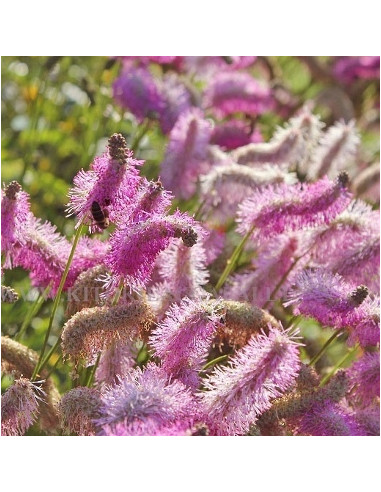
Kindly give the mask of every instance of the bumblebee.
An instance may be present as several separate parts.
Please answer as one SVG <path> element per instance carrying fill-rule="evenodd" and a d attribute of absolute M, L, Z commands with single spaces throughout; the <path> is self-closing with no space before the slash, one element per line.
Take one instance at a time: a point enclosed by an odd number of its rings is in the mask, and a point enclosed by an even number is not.
<path fill-rule="evenodd" d="M 103 210 L 97 201 L 93 201 L 91 206 L 91 210 L 92 216 L 97 226 L 101 229 L 106 229 L 109 225 L 109 214 L 107 209 L 105 207 Z"/>

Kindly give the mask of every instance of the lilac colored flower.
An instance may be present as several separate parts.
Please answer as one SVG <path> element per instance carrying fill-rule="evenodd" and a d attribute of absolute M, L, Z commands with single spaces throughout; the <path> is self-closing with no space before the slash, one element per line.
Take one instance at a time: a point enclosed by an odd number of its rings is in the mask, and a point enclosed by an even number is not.
<path fill-rule="evenodd" d="M 206 390 L 200 394 L 206 419 L 209 426 L 214 433 L 224 435 L 241 435 L 247 433 L 251 425 L 255 423 L 257 417 L 271 406 L 271 400 L 280 396 L 295 382 L 300 366 L 298 344 L 290 336 L 289 332 L 270 327 L 268 336 L 262 335 L 253 336 L 245 347 L 237 351 L 227 367 L 216 367 L 213 372 L 204 382 Z"/>
<path fill-rule="evenodd" d="M 356 408 L 354 411 L 354 417 L 357 423 L 363 431 L 363 435 L 372 436 L 380 436 L 380 404 L 381 403 L 377 402 L 365 408 Z"/>
<path fill-rule="evenodd" d="M 81 237 L 77 245 L 75 252 L 65 285 L 65 290 L 73 286 L 78 277 L 81 273 L 89 270 L 90 269 L 103 263 L 105 257 L 108 250 L 108 243 L 88 237 Z"/>
<path fill-rule="evenodd" d="M 104 428 L 103 435 L 120 436 L 183 436 L 208 435 L 208 431 L 207 427 L 201 424 L 194 424 L 192 419 L 181 420 L 171 423 L 161 423 L 154 419 L 148 418 L 143 421 L 134 421 L 131 425 L 127 426 L 122 423 L 121 424 L 117 424 L 111 428 L 108 426 Z"/>
<path fill-rule="evenodd" d="M 75 433 L 81 436 L 88 436 L 95 435 L 96 429 L 93 421 L 100 416 L 100 410 L 101 402 L 100 395 L 96 389 L 85 387 L 76 387 L 63 395 L 59 403 L 59 412 L 62 428 L 70 433 Z"/>
<path fill-rule="evenodd" d="M 332 258 L 329 258 L 327 265 L 332 271 L 339 274 L 349 281 L 356 282 L 361 282 L 368 286 L 371 291 L 376 293 L 379 292 L 379 276 L 380 254 L 380 243 L 379 232 L 370 230 L 369 233 L 360 239 L 354 240 L 347 244 L 345 248 L 341 250 L 341 254 L 332 254 Z"/>
<path fill-rule="evenodd" d="M 162 110 L 164 103 L 158 87 L 154 79 L 149 70 L 144 67 L 134 67 L 128 64 L 114 82 L 113 87 L 113 95 L 115 100 L 123 107 L 131 111 L 140 122 L 146 117 L 153 118 L 157 118 Z"/>
<path fill-rule="evenodd" d="M 28 379 L 22 377 L 13 383 L 2 396 L 1 401 L 1 434 L 9 436 L 24 435 L 27 430 L 34 422 L 39 410 L 39 401 L 42 401 L 42 396 L 45 394 L 39 386 L 33 383 Z"/>
<path fill-rule="evenodd" d="M 213 210 L 213 217 L 221 221 L 225 221 L 235 215 L 239 203 L 254 190 L 260 189 L 266 185 L 283 183 L 292 184 L 296 183 L 297 179 L 295 173 L 289 173 L 285 166 L 278 166 L 264 165 L 260 167 L 252 168 L 232 162 L 213 167 L 210 172 L 200 178 L 201 184 L 201 196 L 204 201 L 205 206 Z"/>
<path fill-rule="evenodd" d="M 221 253 L 224 247 L 226 236 L 225 232 L 215 227 L 210 227 L 208 231 L 209 233 L 207 237 L 203 238 L 202 243 L 205 251 L 206 259 L 206 265 L 211 265 Z"/>
<path fill-rule="evenodd" d="M 356 421 L 353 415 L 337 404 L 331 404 L 322 405 L 317 405 L 314 407 L 301 418 L 296 431 L 296 435 L 325 436 L 350 436 L 363 435 L 363 431 Z"/>
<path fill-rule="evenodd" d="M 153 216 L 147 220 L 133 225 L 128 224 L 120 226 L 110 238 L 110 250 L 106 256 L 105 263 L 109 268 L 113 275 L 107 282 L 107 287 L 112 289 L 118 285 L 121 279 L 132 290 L 137 289 L 147 283 L 153 270 L 157 255 L 170 244 L 170 239 L 174 237 L 181 237 L 185 245 L 191 247 L 197 242 L 197 235 L 193 228 L 194 222 L 188 215 L 176 212 L 170 216 Z"/>
<path fill-rule="evenodd" d="M 261 114 L 273 108 L 273 101 L 270 89 L 262 85 L 250 75 L 247 73 L 227 72 L 217 73 L 207 88 L 204 98 L 204 107 L 209 109 L 218 117 L 223 118 L 231 114 L 238 112 L 242 112 L 246 114 L 255 115 Z"/>
<path fill-rule="evenodd" d="M 337 79 L 345 83 L 350 83 L 357 79 L 379 79 L 380 75 L 380 56 L 364 56 L 360 57 L 356 56 L 346 56 L 344 57 L 337 57 L 333 68 L 333 72 Z"/>
<path fill-rule="evenodd" d="M 169 310 L 166 317 L 153 332 L 150 338 L 150 344 L 154 349 L 154 355 L 161 358 L 163 370 L 168 374 L 178 379 L 195 390 L 199 385 L 199 379 L 198 372 L 206 362 L 207 356 L 217 329 L 221 313 L 216 304 L 207 302 L 195 302 L 185 297 L 179 305 L 173 305 Z"/>
<path fill-rule="evenodd" d="M 250 127 L 248 123 L 241 120 L 231 120 L 220 124 L 214 128 L 210 141 L 211 143 L 219 146 L 225 150 L 232 150 L 253 142 L 257 143 L 262 141 L 261 135 L 259 131 L 251 133 Z"/>
<path fill-rule="evenodd" d="M 362 347 L 374 346 L 380 344 L 380 298 L 375 296 L 373 299 L 367 298 L 351 321 L 353 329 L 350 331 L 350 335 L 348 339 L 348 344 L 352 345 L 358 341 Z"/>
<path fill-rule="evenodd" d="M 345 173 L 341 173 L 335 183 L 326 178 L 310 184 L 305 183 L 293 185 L 283 184 L 276 186 L 269 186 L 264 189 L 257 190 L 241 203 L 238 214 L 239 225 L 238 231 L 245 235 L 254 225 L 256 229 L 255 235 L 261 237 L 269 236 L 289 231 L 307 228 L 329 223 L 350 203 L 351 196 L 347 189 L 348 177 Z"/>
<path fill-rule="evenodd" d="M 185 112 L 191 108 L 191 97 L 189 92 L 185 86 L 175 74 L 171 73 L 164 76 L 163 79 L 158 82 L 158 84 L 163 102 L 159 117 L 159 122 L 162 129 L 163 133 L 167 134 L 171 131 L 181 114 Z"/>
<path fill-rule="evenodd" d="M 287 273 L 300 254 L 304 242 L 302 234 L 285 234 L 272 239 L 263 245 L 258 251 L 255 259 L 253 262 L 253 271 L 246 272 L 237 274 L 232 277 L 229 283 L 225 288 L 223 294 L 224 298 L 239 300 L 245 300 L 259 307 L 263 307 L 267 302 L 275 300 L 271 298 L 272 293 L 280 281 Z M 309 258 L 306 255 L 303 260 L 298 262 L 296 267 L 291 270 L 286 279 L 276 293 L 276 299 L 281 297 L 288 289 L 292 283 L 295 277 L 305 265 Z"/>
<path fill-rule="evenodd" d="M 181 114 L 175 125 L 171 131 L 163 162 L 161 165 L 161 176 L 164 186 L 174 192 L 176 197 L 187 199 L 191 197 L 196 190 L 196 183 L 199 175 L 205 173 L 209 167 L 206 157 L 207 147 L 211 133 L 211 126 L 209 122 L 203 118 L 202 112 L 195 108 Z"/>
<path fill-rule="evenodd" d="M 150 427 L 155 423 L 159 425 L 168 425 L 195 415 L 195 402 L 189 390 L 179 381 L 171 381 L 167 374 L 159 367 L 152 363 L 148 363 L 144 370 L 137 368 L 132 371 L 116 385 L 107 389 L 103 394 L 102 399 L 103 403 L 101 411 L 101 417 L 95 422 L 103 428 L 103 433 L 110 435 L 133 435 L 136 429 L 146 425 Z"/>
<path fill-rule="evenodd" d="M 357 407 L 365 407 L 372 404 L 375 399 L 380 396 L 380 352 L 372 352 L 370 353 L 366 353 L 350 367 L 347 371 L 348 378 L 350 383 L 350 389 L 348 397 Z"/>
<path fill-rule="evenodd" d="M 70 201 L 67 208 L 69 215 L 74 214 L 78 217 L 78 224 L 82 221 L 90 226 L 90 231 L 101 233 L 102 229 L 93 218 L 93 203 L 97 203 L 104 215 L 106 210 L 112 222 L 116 220 L 117 212 L 123 204 L 129 203 L 134 195 L 140 179 L 137 172 L 136 166 L 142 165 L 143 161 L 138 161 L 132 157 L 133 153 L 127 148 L 125 138 L 119 134 L 114 134 L 109 138 L 107 151 L 100 156 L 95 158 L 88 171 L 81 170 L 73 179 L 74 187 L 69 190 Z"/>
<path fill-rule="evenodd" d="M 118 379 L 123 379 L 135 365 L 135 360 L 138 354 L 138 351 L 134 343 L 130 340 L 123 342 L 119 340 L 116 340 L 106 349 L 102 352 L 95 375 L 96 380 L 98 384 L 112 385 L 117 383 Z"/>
<path fill-rule="evenodd" d="M 321 134 L 323 124 L 317 116 L 313 115 L 307 107 L 304 107 L 298 115 L 290 119 L 283 128 L 278 128 L 269 142 L 263 143 L 252 143 L 232 151 L 231 156 L 234 161 L 240 164 L 247 164 L 253 166 L 266 163 L 281 164 L 286 164 L 290 167 L 296 164 L 303 169 L 308 162 L 309 158 L 311 152 L 317 144 Z"/>
<path fill-rule="evenodd" d="M 326 131 L 322 136 L 313 154 L 308 170 L 308 178 L 312 180 L 328 175 L 331 179 L 340 171 L 344 169 L 348 170 L 349 166 L 353 162 L 360 143 L 360 138 L 358 132 L 355 127 L 355 123 L 352 119 L 349 123 L 337 122 Z"/>

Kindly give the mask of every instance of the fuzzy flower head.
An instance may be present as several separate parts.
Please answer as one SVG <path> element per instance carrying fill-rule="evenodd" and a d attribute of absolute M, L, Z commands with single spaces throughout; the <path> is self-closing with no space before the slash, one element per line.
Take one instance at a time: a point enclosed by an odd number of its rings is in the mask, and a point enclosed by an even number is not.
<path fill-rule="evenodd" d="M 192 106 L 190 93 L 185 86 L 175 74 L 171 73 L 164 76 L 159 82 L 160 93 L 163 100 L 162 108 L 161 108 L 159 116 L 159 122 L 163 133 L 167 134 L 171 131 L 181 114 L 189 110 Z"/>
<path fill-rule="evenodd" d="M 150 338 L 150 344 L 154 349 L 154 355 L 161 358 L 163 370 L 168 374 L 173 376 L 192 388 L 197 388 L 199 384 L 198 372 L 205 363 L 212 341 L 217 329 L 222 312 L 217 306 L 207 302 L 194 302 L 186 298 L 178 305 L 173 305 L 169 310 L 166 317 L 153 332 Z"/>
<path fill-rule="evenodd" d="M 93 420 L 100 416 L 100 410 L 101 402 L 99 393 L 95 389 L 86 387 L 77 387 L 64 394 L 59 403 L 59 412 L 62 428 L 70 433 L 76 433 L 77 435 L 84 436 L 95 435 L 96 429 Z"/>
<path fill-rule="evenodd" d="M 115 81 L 113 85 L 113 91 L 114 99 L 124 108 L 129 110 L 137 119 L 141 123 L 145 117 L 157 118 L 163 109 L 164 103 L 158 87 L 153 77 L 147 68 L 143 67 L 134 67 L 128 64 L 121 74 Z"/>
<path fill-rule="evenodd" d="M 134 366 L 138 353 L 135 342 L 131 340 L 123 341 L 119 340 L 115 340 L 111 345 L 104 350 L 101 355 L 98 366 L 96 370 L 95 377 L 97 384 L 102 385 L 112 385 L 118 383 L 118 378 L 122 378 L 126 376 Z"/>
<path fill-rule="evenodd" d="M 350 367 L 347 371 L 350 387 L 348 398 L 355 403 L 356 406 L 361 407 L 365 407 L 373 403 L 380 395 L 380 352 L 370 352 L 365 354 Z"/>
<path fill-rule="evenodd" d="M 291 337 L 289 331 L 285 331 L 275 328 L 270 328 L 268 335 L 253 336 L 245 347 L 239 350 L 226 367 L 217 367 L 204 383 L 206 391 L 202 392 L 200 396 L 206 416 L 211 428 L 215 433 L 225 435 L 241 435 L 247 433 L 251 425 L 255 423 L 257 417 L 271 406 L 271 400 L 278 397 L 294 383 L 300 367 L 298 344 Z"/>
<path fill-rule="evenodd" d="M 270 236 L 288 231 L 314 227 L 328 223 L 350 203 L 351 195 L 347 190 L 348 178 L 347 173 L 341 173 L 335 183 L 326 178 L 324 178 L 314 183 L 306 184 L 268 186 L 267 188 L 256 191 L 241 203 L 238 214 L 239 226 L 238 231 L 246 234 L 252 227 L 256 228 L 255 234 L 260 237 Z"/>
<path fill-rule="evenodd" d="M 24 435 L 27 430 L 34 422 L 37 416 L 39 409 L 39 403 L 42 399 L 44 393 L 38 385 L 25 378 L 20 378 L 13 383 L 4 394 L 1 399 L 1 431 L 2 435 L 14 436 L 19 435 Z"/>
<path fill-rule="evenodd" d="M 134 195 L 139 179 L 136 167 L 142 164 L 142 161 L 138 161 L 132 157 L 133 153 L 127 147 L 124 137 L 120 134 L 114 134 L 109 138 L 107 151 L 100 156 L 95 158 L 88 171 L 81 170 L 73 179 L 74 187 L 69 190 L 70 201 L 67 208 L 69 215 L 75 214 L 79 221 L 77 225 L 82 221 L 90 225 L 91 232 L 100 231 L 107 227 L 108 220 L 115 222 L 117 212 L 121 205 L 129 202 Z"/>
<path fill-rule="evenodd" d="M 105 263 L 113 275 L 106 283 L 107 287 L 112 290 L 118 285 L 121 279 L 132 290 L 136 290 L 143 286 L 149 281 L 156 258 L 161 251 L 169 246 L 171 238 L 180 237 L 187 247 L 192 247 L 197 241 L 197 234 L 194 228 L 194 221 L 188 215 L 177 212 L 170 216 L 153 215 L 149 219 L 133 225 L 127 224 L 118 228 L 110 239 L 110 249 L 105 259 Z"/>
<path fill-rule="evenodd" d="M 123 429 L 125 435 L 128 435 L 130 430 L 136 426 L 152 425 L 153 422 L 160 425 L 173 423 L 180 419 L 186 418 L 194 413 L 194 401 L 189 390 L 179 381 L 171 381 L 165 372 L 159 367 L 152 363 L 148 363 L 144 370 L 137 368 L 133 370 L 124 378 L 119 380 L 119 384 L 111 387 L 103 393 L 102 400 L 101 417 L 95 422 L 103 427 L 103 431 L 109 435 L 121 434 Z"/>
<path fill-rule="evenodd" d="M 272 109 L 273 105 L 271 90 L 258 83 L 249 73 L 223 72 L 216 75 L 207 89 L 204 98 L 204 107 L 209 109 L 218 117 L 223 118 L 231 114 L 238 112 L 242 112 L 246 114 L 255 115 L 261 114 Z"/>
<path fill-rule="evenodd" d="M 337 57 L 333 70 L 334 74 L 337 78 L 345 83 L 350 83 L 358 79 L 379 79 L 380 75 L 380 56 L 344 56 L 342 57 Z"/>
<path fill-rule="evenodd" d="M 259 131 L 251 132 L 250 126 L 242 120 L 231 120 L 220 124 L 214 128 L 211 138 L 211 143 L 219 146 L 225 150 L 232 150 L 251 143 L 253 142 L 257 143 L 263 141 Z"/>
<path fill-rule="evenodd" d="M 170 133 L 169 140 L 161 167 L 161 175 L 164 186 L 175 193 L 175 197 L 187 199 L 196 191 L 196 183 L 199 175 L 205 172 L 209 167 L 206 157 L 207 148 L 210 138 L 212 129 L 210 123 L 204 119 L 203 114 L 199 109 L 194 108 L 181 114 Z"/>

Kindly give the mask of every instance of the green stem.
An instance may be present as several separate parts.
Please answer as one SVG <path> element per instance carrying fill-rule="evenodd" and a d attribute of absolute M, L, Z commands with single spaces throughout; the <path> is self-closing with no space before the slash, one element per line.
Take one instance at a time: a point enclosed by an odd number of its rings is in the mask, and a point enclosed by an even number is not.
<path fill-rule="evenodd" d="M 44 379 L 48 379 L 54 371 L 56 368 L 58 364 L 61 360 L 62 359 L 62 355 L 60 355 L 57 359 L 56 361 L 48 373 L 44 378 Z"/>
<path fill-rule="evenodd" d="M 319 385 L 321 387 L 325 385 L 331 378 L 342 365 L 343 364 L 351 357 L 354 352 L 356 352 L 359 347 L 359 344 L 355 344 L 357 345 L 345 355 L 335 366 L 330 373 L 327 374 L 321 381 Z"/>
<path fill-rule="evenodd" d="M 216 293 L 223 286 L 227 278 L 234 268 L 237 261 L 242 252 L 245 245 L 249 238 L 254 231 L 254 225 L 246 234 L 234 250 L 231 256 L 227 261 L 225 268 L 220 277 L 215 287 Z"/>
<path fill-rule="evenodd" d="M 201 371 L 204 371 L 213 365 L 225 360 L 230 356 L 226 355 L 222 355 L 210 361 L 204 365 Z"/>
<path fill-rule="evenodd" d="M 46 365 L 55 351 L 56 351 L 60 344 L 60 337 L 58 337 L 55 343 L 51 348 L 41 363 L 39 371 L 40 370 L 41 372 Z"/>
<path fill-rule="evenodd" d="M 30 323 L 32 319 L 39 311 L 42 305 L 46 299 L 46 297 L 50 290 L 52 286 L 51 282 L 45 289 L 42 294 L 37 297 L 37 298 L 31 306 L 23 322 L 19 331 L 15 336 L 15 340 L 19 341 L 21 339 Z"/>
<path fill-rule="evenodd" d="M 135 154 L 135 152 L 138 148 L 141 141 L 147 132 L 150 126 L 151 121 L 147 118 L 143 124 L 142 125 L 140 131 L 139 131 L 135 134 L 134 139 L 131 145 L 131 149 Z"/>
<path fill-rule="evenodd" d="M 48 327 L 38 361 L 33 372 L 31 380 L 33 381 L 37 375 L 41 367 L 42 362 L 46 347 L 50 334 L 53 323 L 54 318 L 58 307 L 62 292 L 69 270 L 74 254 L 84 226 L 80 224 L 76 232 L 70 254 L 58 288 L 58 290 L 54 302 L 51 315 L 49 321 Z"/>
<path fill-rule="evenodd" d="M 329 346 L 339 335 L 343 333 L 344 329 L 340 329 L 340 330 L 335 331 L 332 335 L 325 343 L 318 353 L 312 358 L 308 365 L 311 366 L 315 364 L 322 356 Z"/>
<path fill-rule="evenodd" d="M 271 303 L 275 299 L 273 299 L 280 288 L 284 282 L 287 278 L 290 272 L 291 272 L 298 262 L 304 255 L 301 256 L 296 258 L 295 260 L 288 269 L 283 275 L 271 293 L 267 302 L 264 304 L 263 309 L 267 309 Z"/>
<path fill-rule="evenodd" d="M 89 377 L 86 383 L 87 388 L 92 386 L 95 375 L 96 370 L 98 366 L 100 359 L 101 353 L 99 353 L 97 357 L 96 361 L 89 375 Z"/>

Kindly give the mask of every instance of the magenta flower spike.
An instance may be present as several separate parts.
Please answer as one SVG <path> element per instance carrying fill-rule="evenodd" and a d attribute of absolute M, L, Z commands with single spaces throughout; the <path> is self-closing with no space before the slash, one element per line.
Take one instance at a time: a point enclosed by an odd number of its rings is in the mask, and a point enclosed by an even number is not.
<path fill-rule="evenodd" d="M 163 133 L 167 134 L 171 131 L 181 114 L 191 109 L 192 104 L 191 99 L 191 95 L 185 86 L 175 74 L 171 73 L 164 76 L 158 83 L 163 102 L 159 117 L 159 122 Z"/>
<path fill-rule="evenodd" d="M 150 344 L 154 350 L 154 354 L 161 359 L 163 370 L 193 389 L 198 388 L 200 380 L 198 373 L 206 361 L 208 353 L 217 330 L 222 312 L 215 303 L 201 302 L 195 302 L 185 297 L 179 305 L 174 304 L 169 310 L 166 317 L 153 332 L 150 338 Z"/>
<path fill-rule="evenodd" d="M 110 249 L 105 258 L 105 263 L 112 273 L 112 275 L 105 284 L 107 288 L 114 289 L 119 283 L 123 279 L 125 285 L 132 290 L 136 290 L 148 283 L 153 270 L 156 258 L 161 251 L 168 247 L 172 238 L 180 236 L 186 246 L 191 247 L 197 242 L 197 234 L 194 229 L 194 222 L 192 218 L 177 211 L 171 216 L 154 215 L 147 220 L 138 223 L 134 225 L 127 224 L 120 226 L 110 238 Z"/>
<path fill-rule="evenodd" d="M 116 385 L 109 388 L 103 392 L 102 398 L 101 417 L 95 422 L 103 428 L 103 433 L 107 435 L 134 435 L 136 429 L 140 429 L 141 435 L 146 435 L 145 429 L 151 429 L 156 423 L 156 428 L 162 425 L 169 425 L 193 416 L 195 412 L 195 402 L 189 390 L 179 381 L 171 381 L 170 377 L 159 367 L 152 363 L 148 363 L 144 370 L 137 368 L 133 370 Z"/>
<path fill-rule="evenodd" d="M 360 142 L 360 138 L 358 132 L 355 127 L 355 123 L 352 119 L 348 124 L 341 121 L 337 122 L 326 131 L 322 136 L 313 154 L 308 170 L 308 177 L 312 180 L 328 175 L 328 177 L 333 178 L 342 170 L 349 170 L 350 164 L 353 164 Z"/>
<path fill-rule="evenodd" d="M 113 95 L 115 100 L 124 108 L 132 112 L 140 123 L 145 118 L 158 118 L 164 106 L 164 102 L 154 78 L 146 67 L 135 67 L 128 63 L 113 85 Z"/>
<path fill-rule="evenodd" d="M 39 404 L 45 394 L 43 390 L 36 384 L 25 378 L 22 377 L 13 383 L 2 396 L 1 401 L 1 431 L 2 435 L 12 436 L 23 435 L 34 422 L 39 411 Z"/>
<path fill-rule="evenodd" d="M 284 331 L 271 327 L 267 336 L 263 335 L 252 336 L 248 343 L 233 356 L 228 366 L 215 368 L 210 376 L 205 379 L 204 384 L 206 390 L 199 395 L 201 399 L 206 420 L 212 432 L 218 435 L 239 435 L 246 434 L 255 422 L 258 416 L 270 407 L 272 399 L 279 397 L 295 382 L 300 366 L 298 343 L 292 339 L 289 329 Z"/>
<path fill-rule="evenodd" d="M 208 121 L 204 119 L 203 114 L 199 109 L 194 108 L 184 113 L 182 113 L 171 131 L 169 136 L 169 140 L 161 167 L 161 176 L 164 186 L 173 192 L 177 198 L 189 199 L 196 190 L 196 184 L 198 176 L 204 173 L 210 168 L 207 159 L 207 148 L 211 134 L 211 125 Z"/>
<path fill-rule="evenodd" d="M 210 142 L 221 147 L 223 150 L 232 150 L 251 143 L 258 143 L 262 141 L 261 133 L 258 131 L 251 132 L 250 126 L 248 123 L 241 120 L 229 120 L 216 126 L 213 131 Z"/>
<path fill-rule="evenodd" d="M 240 204 L 238 214 L 239 225 L 237 230 L 244 235 L 254 226 L 256 230 L 254 233 L 256 237 L 263 238 L 289 231 L 314 227 L 323 224 L 327 224 L 346 208 L 350 202 L 351 196 L 347 189 L 348 177 L 343 171 L 334 183 L 326 177 L 314 183 L 290 185 L 284 184 L 276 186 L 270 186 L 254 192 Z"/>
<path fill-rule="evenodd" d="M 366 353 L 351 366 L 347 371 L 347 375 L 349 380 L 350 386 L 348 397 L 349 400 L 354 402 L 355 406 L 364 408 L 372 404 L 380 395 L 380 352 L 369 352 L 371 353 Z"/>
<path fill-rule="evenodd" d="M 112 385 L 117 383 L 119 379 L 123 379 L 131 370 L 135 364 L 135 360 L 138 354 L 138 351 L 134 342 L 130 340 L 123 341 L 119 340 L 116 340 L 107 348 L 102 352 L 97 369 L 96 368 L 95 378 L 98 385 Z"/>
<path fill-rule="evenodd" d="M 100 156 L 95 158 L 88 171 L 81 170 L 73 179 L 74 187 L 69 190 L 70 199 L 67 210 L 70 215 L 76 214 L 78 220 L 77 227 L 81 221 L 90 226 L 90 232 L 100 232 L 107 227 L 107 221 L 116 222 L 118 210 L 133 198 L 140 180 L 137 167 L 144 163 L 133 158 L 133 153 L 128 149 L 124 137 L 120 134 L 114 134 L 109 138 L 107 151 Z"/>
<path fill-rule="evenodd" d="M 379 79 L 380 75 L 380 56 L 344 56 L 342 57 L 337 57 L 336 61 L 333 68 L 333 72 L 337 79 L 338 79 L 345 83 L 350 83 L 358 79 Z"/>
<path fill-rule="evenodd" d="M 226 71 L 215 75 L 208 87 L 204 96 L 204 107 L 208 109 L 218 117 L 223 118 L 234 113 L 241 112 L 251 115 L 257 115 L 273 109 L 273 101 L 270 89 L 262 85 L 248 73 L 243 73 Z"/>

